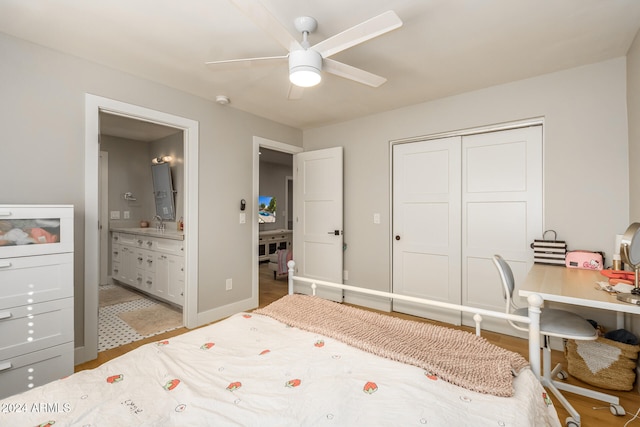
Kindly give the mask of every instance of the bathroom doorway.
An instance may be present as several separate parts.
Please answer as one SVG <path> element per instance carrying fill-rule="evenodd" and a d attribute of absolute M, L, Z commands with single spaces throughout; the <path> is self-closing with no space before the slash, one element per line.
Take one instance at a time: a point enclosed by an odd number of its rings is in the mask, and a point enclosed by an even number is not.
<path fill-rule="evenodd" d="M 184 288 L 183 323 L 188 328 L 197 327 L 197 302 L 198 288 L 197 284 L 198 260 L 198 149 L 199 125 L 196 121 L 151 109 L 89 94 L 85 94 L 85 195 L 84 218 L 84 319 L 79 319 L 79 330 L 84 330 L 84 338 L 83 345 L 76 347 L 75 358 L 76 365 L 96 358 L 98 346 L 98 296 L 100 277 L 100 246 L 99 157 L 100 146 L 98 138 L 100 131 L 100 113 L 105 112 L 115 115 L 176 128 L 183 130 L 184 168 L 184 223 L 188 225 L 184 230 Z"/>
<path fill-rule="evenodd" d="M 181 327 L 183 323 L 181 305 L 168 303 L 162 289 L 155 292 L 160 283 L 160 263 L 168 257 L 150 250 L 154 240 L 148 240 L 142 249 L 113 244 L 118 235 L 114 234 L 114 230 L 139 230 L 144 226 L 151 234 L 162 223 L 166 230 L 157 235 L 169 235 L 173 231 L 178 231 L 184 212 L 183 130 L 132 118 L 99 112 L 100 124 L 100 275 L 98 319 L 98 352 L 107 350 Z M 152 169 L 156 169 L 159 159 L 169 173 L 174 191 L 162 200 L 176 201 L 169 206 L 172 215 L 164 217 L 161 223 L 156 217 L 155 189 L 152 180 Z M 139 251 L 142 256 L 148 257 L 142 268 L 118 257 L 135 257 L 134 251 Z M 131 238 L 147 240 L 145 234 L 130 234 Z M 183 258 L 172 257 L 172 262 L 183 264 Z M 124 273 L 126 267 L 133 271 Z"/>

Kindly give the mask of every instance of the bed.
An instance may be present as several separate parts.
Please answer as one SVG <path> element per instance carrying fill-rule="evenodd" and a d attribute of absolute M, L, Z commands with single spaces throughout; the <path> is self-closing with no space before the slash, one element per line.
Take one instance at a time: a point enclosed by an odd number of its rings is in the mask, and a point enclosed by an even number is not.
<path fill-rule="evenodd" d="M 234 315 L 224 320 L 170 339 L 144 345 L 95 369 L 84 371 L 0 401 L 0 425 L 22 426 L 303 426 L 402 425 L 453 426 L 560 426 L 555 409 L 528 362 L 519 355 L 497 347 L 475 334 L 422 322 L 404 320 L 330 301 L 311 295 L 290 294 L 261 309 Z M 295 277 L 290 269 L 289 282 L 307 280 Z M 490 314 L 481 310 L 476 319 Z"/>

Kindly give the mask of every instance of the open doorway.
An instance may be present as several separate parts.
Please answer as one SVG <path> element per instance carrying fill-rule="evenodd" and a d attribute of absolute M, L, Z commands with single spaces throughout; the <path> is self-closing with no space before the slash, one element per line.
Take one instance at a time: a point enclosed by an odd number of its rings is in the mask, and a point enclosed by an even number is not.
<path fill-rule="evenodd" d="M 98 297 L 98 353 L 176 329 L 183 326 L 184 272 L 184 257 L 181 251 L 164 250 L 182 245 L 181 220 L 184 215 L 184 133 L 182 129 L 104 112 L 99 112 L 100 126 L 100 277 Z M 158 188 L 159 169 L 167 179 L 159 182 L 171 188 Z"/>
<path fill-rule="evenodd" d="M 180 129 L 183 133 L 184 165 L 184 248 L 184 289 L 183 324 L 190 329 L 197 326 L 197 315 L 198 227 L 198 125 L 196 121 L 154 110 L 88 94 L 85 97 L 85 189 L 84 224 L 84 318 L 77 329 L 84 331 L 83 340 L 76 336 L 76 342 L 84 342 L 76 348 L 75 363 L 79 364 L 96 358 L 98 346 L 98 296 L 100 277 L 100 228 L 99 177 L 99 157 L 100 112 L 131 118 Z"/>
<path fill-rule="evenodd" d="M 279 275 L 282 286 L 283 296 L 286 292 L 286 281 L 283 274 L 278 274 L 281 266 L 286 263 L 287 253 L 291 254 L 293 237 L 293 213 L 291 208 L 293 201 L 292 173 L 293 155 L 303 151 L 301 147 L 291 145 L 254 136 L 254 174 L 253 197 L 256 208 L 252 218 L 253 228 L 253 247 L 256 248 L 252 262 L 254 270 L 253 278 L 253 293 L 256 297 L 256 306 L 259 302 L 260 277 L 277 280 Z M 269 222 L 261 221 L 259 201 L 261 196 L 269 200 L 272 205 L 275 212 L 273 217 L 270 212 L 264 213 L 263 218 L 268 218 Z M 283 257 L 279 263 L 278 254 Z M 279 254 L 278 250 L 285 251 Z M 267 202 L 264 202 L 267 209 Z"/>

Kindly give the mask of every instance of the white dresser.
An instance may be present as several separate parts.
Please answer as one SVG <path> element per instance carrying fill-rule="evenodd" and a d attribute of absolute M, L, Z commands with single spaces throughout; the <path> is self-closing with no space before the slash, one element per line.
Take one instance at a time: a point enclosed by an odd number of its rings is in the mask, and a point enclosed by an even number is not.
<path fill-rule="evenodd" d="M 112 279 L 179 306 L 183 306 L 185 277 L 184 270 L 184 244 L 182 232 L 158 231 L 152 228 L 138 229 L 115 228 L 111 229 L 112 233 L 111 246 L 111 269 Z"/>
<path fill-rule="evenodd" d="M 0 399 L 72 374 L 74 370 L 73 274 L 73 205 L 0 205 Z"/>

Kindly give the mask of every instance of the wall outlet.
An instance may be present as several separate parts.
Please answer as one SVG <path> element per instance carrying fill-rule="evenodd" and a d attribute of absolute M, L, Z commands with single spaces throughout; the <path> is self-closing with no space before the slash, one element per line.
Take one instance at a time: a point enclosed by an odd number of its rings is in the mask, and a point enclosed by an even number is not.
<path fill-rule="evenodd" d="M 124 211 L 123 214 L 124 219 L 130 219 L 130 211 Z"/>
<path fill-rule="evenodd" d="M 246 222 L 246 213 L 242 212 L 239 215 L 239 223 L 241 224 L 245 224 Z"/>
<path fill-rule="evenodd" d="M 230 278 L 228 279 L 226 279 L 226 289 L 227 291 L 232 290 L 232 279 Z"/>
<path fill-rule="evenodd" d="M 373 216 L 373 223 L 376 224 L 380 224 L 381 220 L 381 218 L 380 213 L 374 213 Z"/>
<path fill-rule="evenodd" d="M 110 219 L 115 220 L 119 220 L 120 218 L 120 211 L 110 211 Z"/>

